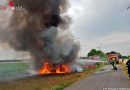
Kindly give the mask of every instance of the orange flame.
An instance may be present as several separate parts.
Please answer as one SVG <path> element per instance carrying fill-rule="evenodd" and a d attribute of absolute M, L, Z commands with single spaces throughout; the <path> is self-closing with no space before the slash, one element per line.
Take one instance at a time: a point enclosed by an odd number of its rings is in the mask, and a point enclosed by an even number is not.
<path fill-rule="evenodd" d="M 50 74 L 51 72 L 51 65 L 50 64 L 46 62 L 40 70 L 40 74 Z"/>
<path fill-rule="evenodd" d="M 69 66 L 64 64 L 64 65 L 57 66 L 59 67 L 56 69 L 56 73 L 60 74 L 65 73 L 70 73 L 70 69 Z"/>
<path fill-rule="evenodd" d="M 46 62 L 46 64 L 45 62 L 43 66 L 40 70 L 39 73 L 42 74 L 59 74 L 70 73 L 71 71 L 69 66 L 65 64 L 61 65 L 57 67 L 54 66 Z M 55 68 L 55 72 L 54 70 Z"/>

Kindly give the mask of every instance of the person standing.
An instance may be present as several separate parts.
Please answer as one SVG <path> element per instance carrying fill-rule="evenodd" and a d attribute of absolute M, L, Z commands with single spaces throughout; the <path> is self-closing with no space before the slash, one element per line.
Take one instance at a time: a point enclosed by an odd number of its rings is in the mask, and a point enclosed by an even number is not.
<path fill-rule="evenodd" d="M 113 66 L 113 70 L 117 70 L 118 68 L 116 66 L 116 58 L 112 58 L 111 66 L 112 65 Z"/>
<path fill-rule="evenodd" d="M 127 66 L 128 68 L 129 80 L 130 78 L 130 57 L 129 55 L 129 59 L 126 64 L 126 68 Z"/>

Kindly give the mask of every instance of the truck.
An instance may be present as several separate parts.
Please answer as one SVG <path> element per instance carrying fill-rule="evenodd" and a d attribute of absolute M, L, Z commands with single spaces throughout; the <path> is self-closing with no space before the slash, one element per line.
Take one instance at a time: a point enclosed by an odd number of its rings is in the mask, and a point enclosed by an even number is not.
<path fill-rule="evenodd" d="M 119 54 L 115 52 L 109 52 L 111 53 L 107 53 L 108 58 L 109 62 L 113 61 L 113 60 L 117 63 L 115 64 L 119 64 Z"/>

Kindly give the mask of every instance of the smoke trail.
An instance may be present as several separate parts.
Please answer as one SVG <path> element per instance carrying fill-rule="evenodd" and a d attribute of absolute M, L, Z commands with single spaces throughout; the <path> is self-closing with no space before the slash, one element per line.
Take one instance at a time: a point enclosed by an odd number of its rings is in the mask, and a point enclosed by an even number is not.
<path fill-rule="evenodd" d="M 9 41 L 9 45 L 16 50 L 21 51 L 26 51 L 30 53 L 34 59 L 35 61 L 35 70 L 37 70 L 42 67 L 43 62 L 47 61 L 51 63 L 56 64 L 68 63 L 72 62 L 76 59 L 79 47 L 72 39 L 68 34 L 64 34 L 65 32 L 64 30 L 68 28 L 70 24 L 71 20 L 68 16 L 62 15 L 65 13 L 66 13 L 69 7 L 69 5 L 68 0 L 14 0 L 15 7 L 17 6 L 21 6 L 25 8 L 25 10 L 19 11 L 20 10 L 15 10 L 12 17 L 10 25 L 11 32 Z"/>

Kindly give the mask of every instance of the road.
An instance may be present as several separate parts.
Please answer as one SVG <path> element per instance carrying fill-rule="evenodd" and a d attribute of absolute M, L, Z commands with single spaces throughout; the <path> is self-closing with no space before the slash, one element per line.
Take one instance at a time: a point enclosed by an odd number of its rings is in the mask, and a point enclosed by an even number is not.
<path fill-rule="evenodd" d="M 99 71 L 88 77 L 86 77 L 86 78 L 75 83 L 69 87 L 63 90 L 103 90 L 103 88 L 115 88 L 113 89 L 122 88 L 130 88 L 130 80 L 128 80 L 123 72 L 118 65 L 118 69 L 117 71 L 113 71 L 111 66 L 107 66 L 105 67 Z"/>

